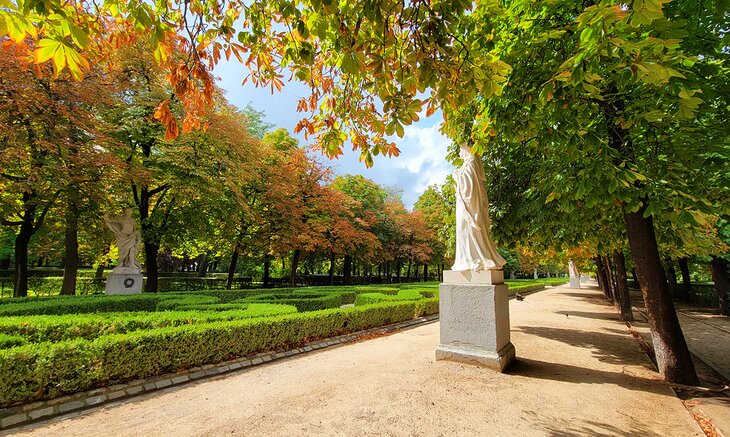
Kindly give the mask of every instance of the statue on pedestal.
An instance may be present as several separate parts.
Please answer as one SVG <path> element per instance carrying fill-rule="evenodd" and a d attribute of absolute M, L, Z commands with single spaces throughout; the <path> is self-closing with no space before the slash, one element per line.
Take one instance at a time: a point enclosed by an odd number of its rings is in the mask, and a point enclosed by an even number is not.
<path fill-rule="evenodd" d="M 135 221 L 132 216 L 132 208 L 125 208 L 123 214 L 111 217 L 105 215 L 104 219 L 107 226 L 114 234 L 117 241 L 119 260 L 119 266 L 113 270 L 122 269 L 136 269 L 137 273 L 141 269 L 141 265 L 137 259 L 141 242 L 141 236 L 139 231 L 135 229 Z"/>
<path fill-rule="evenodd" d="M 491 238 L 490 230 L 489 203 L 485 186 L 486 178 L 482 164 L 471 152 L 468 146 L 462 144 L 460 153 L 463 163 L 453 174 L 456 184 L 456 241 L 455 260 L 452 270 L 457 271 L 465 271 L 500 270 L 507 263 L 498 252 Z"/>

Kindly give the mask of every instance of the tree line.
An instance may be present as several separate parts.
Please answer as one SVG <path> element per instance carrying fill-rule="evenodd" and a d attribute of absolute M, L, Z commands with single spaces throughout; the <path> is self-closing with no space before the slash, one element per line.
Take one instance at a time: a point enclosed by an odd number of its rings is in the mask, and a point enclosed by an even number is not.
<path fill-rule="evenodd" d="M 325 263 L 330 283 L 338 268 L 348 283 L 353 272 L 385 276 L 428 277 L 427 264 L 442 261 L 432 248 L 436 239 L 419 211 L 407 211 L 397 193 L 360 176 L 333 176 L 333 171 L 305 149 L 283 129 L 270 130 L 261 113 L 249 107 L 242 111 L 227 103 L 221 91 L 216 91 L 216 102 L 200 120 L 201 126 L 166 140 L 165 127 L 154 118 L 159 102 L 174 94 L 161 68 L 139 47 L 119 50 L 113 70 L 96 71 L 77 81 L 62 73 L 58 75 L 49 67 L 29 68 L 5 45 L 0 53 L 0 122 L 1 208 L 5 239 L 6 257 L 14 260 L 14 296 L 27 296 L 29 252 L 63 259 L 64 279 L 61 294 L 74 294 L 78 267 L 81 263 L 103 265 L 116 261 L 113 235 L 104 227 L 102 215 L 116 213 L 124 206 L 133 206 L 142 234 L 146 292 L 158 291 L 160 252 L 201 256 L 201 263 L 221 259 L 228 262 L 228 288 L 232 286 L 240 256 L 262 262 L 264 286 L 268 285 L 272 259 L 288 259 L 291 284 L 295 283 L 298 270 L 319 271 Z"/>

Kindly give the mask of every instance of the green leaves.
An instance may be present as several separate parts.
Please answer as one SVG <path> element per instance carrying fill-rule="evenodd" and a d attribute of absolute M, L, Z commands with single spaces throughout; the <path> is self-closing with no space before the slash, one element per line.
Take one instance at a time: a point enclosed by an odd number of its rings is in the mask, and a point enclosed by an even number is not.
<path fill-rule="evenodd" d="M 635 0 L 632 5 L 633 13 L 631 17 L 631 25 L 636 27 L 644 25 L 651 25 L 654 20 L 663 18 L 662 7 L 666 0 Z"/>

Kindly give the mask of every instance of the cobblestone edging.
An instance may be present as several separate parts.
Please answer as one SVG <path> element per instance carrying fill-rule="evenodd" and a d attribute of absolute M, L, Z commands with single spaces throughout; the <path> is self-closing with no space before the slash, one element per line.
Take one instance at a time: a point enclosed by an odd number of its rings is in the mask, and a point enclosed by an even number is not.
<path fill-rule="evenodd" d="M 264 363 L 354 341 L 363 335 L 383 333 L 430 323 L 439 320 L 437 314 L 393 324 L 329 338 L 319 341 L 306 344 L 300 348 L 260 353 L 216 364 L 210 364 L 176 373 L 172 373 L 78 393 L 53 399 L 8 408 L 0 409 L 0 430 L 6 430 L 63 415 L 99 406 L 111 402 L 209 377 L 255 366 Z"/>

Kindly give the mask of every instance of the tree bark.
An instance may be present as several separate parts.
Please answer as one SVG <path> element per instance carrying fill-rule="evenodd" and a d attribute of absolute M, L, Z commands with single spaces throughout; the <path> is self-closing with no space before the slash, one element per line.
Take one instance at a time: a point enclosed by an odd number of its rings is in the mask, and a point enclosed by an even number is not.
<path fill-rule="evenodd" d="M 610 300 L 613 302 L 615 307 L 618 308 L 617 295 L 614 267 L 609 256 L 604 256 L 603 260 L 609 287 L 610 290 L 609 295 Z"/>
<path fill-rule="evenodd" d="M 343 272 L 344 284 L 348 285 L 351 284 L 351 276 L 352 262 L 352 258 L 349 254 L 344 256 L 343 268 Z"/>
<path fill-rule="evenodd" d="M 76 291 L 78 264 L 78 221 L 79 215 L 78 206 L 74 200 L 70 199 L 67 206 L 65 221 L 66 221 L 65 238 L 65 260 L 63 281 L 60 295 L 74 295 Z"/>
<path fill-rule="evenodd" d="M 300 249 L 295 249 L 292 258 L 291 268 L 290 281 L 290 286 L 292 287 L 296 286 L 296 276 L 300 258 L 301 253 Z"/>
<path fill-rule="evenodd" d="M 207 276 L 209 261 L 207 254 L 203 254 L 199 264 L 198 269 L 197 276 L 202 278 Z"/>
<path fill-rule="evenodd" d="M 634 320 L 628 285 L 625 263 L 625 258 L 623 252 L 619 250 L 615 250 L 613 256 L 613 265 L 615 269 L 616 283 L 616 288 L 620 313 L 623 321 L 630 322 Z"/>
<path fill-rule="evenodd" d="M 685 257 L 681 257 L 677 260 L 679 265 L 682 279 L 682 284 L 679 289 L 680 293 L 679 295 L 680 299 L 684 301 L 688 301 L 690 293 L 691 285 L 691 281 L 688 263 L 688 259 Z"/>
<path fill-rule="evenodd" d="M 603 257 L 599 255 L 594 258 L 594 262 L 596 265 L 597 281 L 598 279 L 599 286 L 603 292 L 605 298 L 610 300 L 610 288 L 609 281 L 606 274 L 606 269 L 604 264 Z"/>
<path fill-rule="evenodd" d="M 263 287 L 267 289 L 270 285 L 270 271 L 271 257 L 268 253 L 264 255 L 263 268 Z"/>
<path fill-rule="evenodd" d="M 28 248 L 30 239 L 33 233 L 32 226 L 24 220 L 16 237 L 14 251 L 15 260 L 14 283 L 14 297 L 26 297 L 28 294 Z"/>
<path fill-rule="evenodd" d="M 159 275 L 158 271 L 157 256 L 159 252 L 159 245 L 149 242 L 144 242 L 145 260 L 145 268 L 147 277 L 145 284 L 145 292 L 157 292 L 158 290 Z"/>
<path fill-rule="evenodd" d="M 240 244 L 236 243 L 232 253 L 230 265 L 228 271 L 226 286 L 226 289 L 232 289 L 233 282 L 237 267 L 237 263 L 239 255 L 240 248 Z"/>
<path fill-rule="evenodd" d="M 669 291 L 657 246 L 652 217 L 644 217 L 647 201 L 646 197 L 638 211 L 629 212 L 624 209 L 624 216 L 628 238 L 640 283 L 651 330 L 657 365 L 661 375 L 668 381 L 688 385 L 698 385 L 699 383 Z"/>
<path fill-rule="evenodd" d="M 676 294 L 678 290 L 678 280 L 675 268 L 671 259 L 667 258 L 665 261 L 667 279 L 669 288 L 670 295 Z"/>
<path fill-rule="evenodd" d="M 424 282 L 428 282 L 428 263 L 424 263 L 423 268 L 423 280 Z"/>
<path fill-rule="evenodd" d="M 712 272 L 712 276 L 714 284 L 714 288 L 719 300 L 719 307 L 721 314 L 730 316 L 730 305 L 727 303 L 730 298 L 730 277 L 728 274 L 728 262 L 722 258 L 716 256 L 712 256 L 711 264 Z"/>
<path fill-rule="evenodd" d="M 409 281 L 410 281 L 411 275 L 411 271 L 412 261 L 413 260 L 409 259 L 407 267 L 406 279 Z"/>

